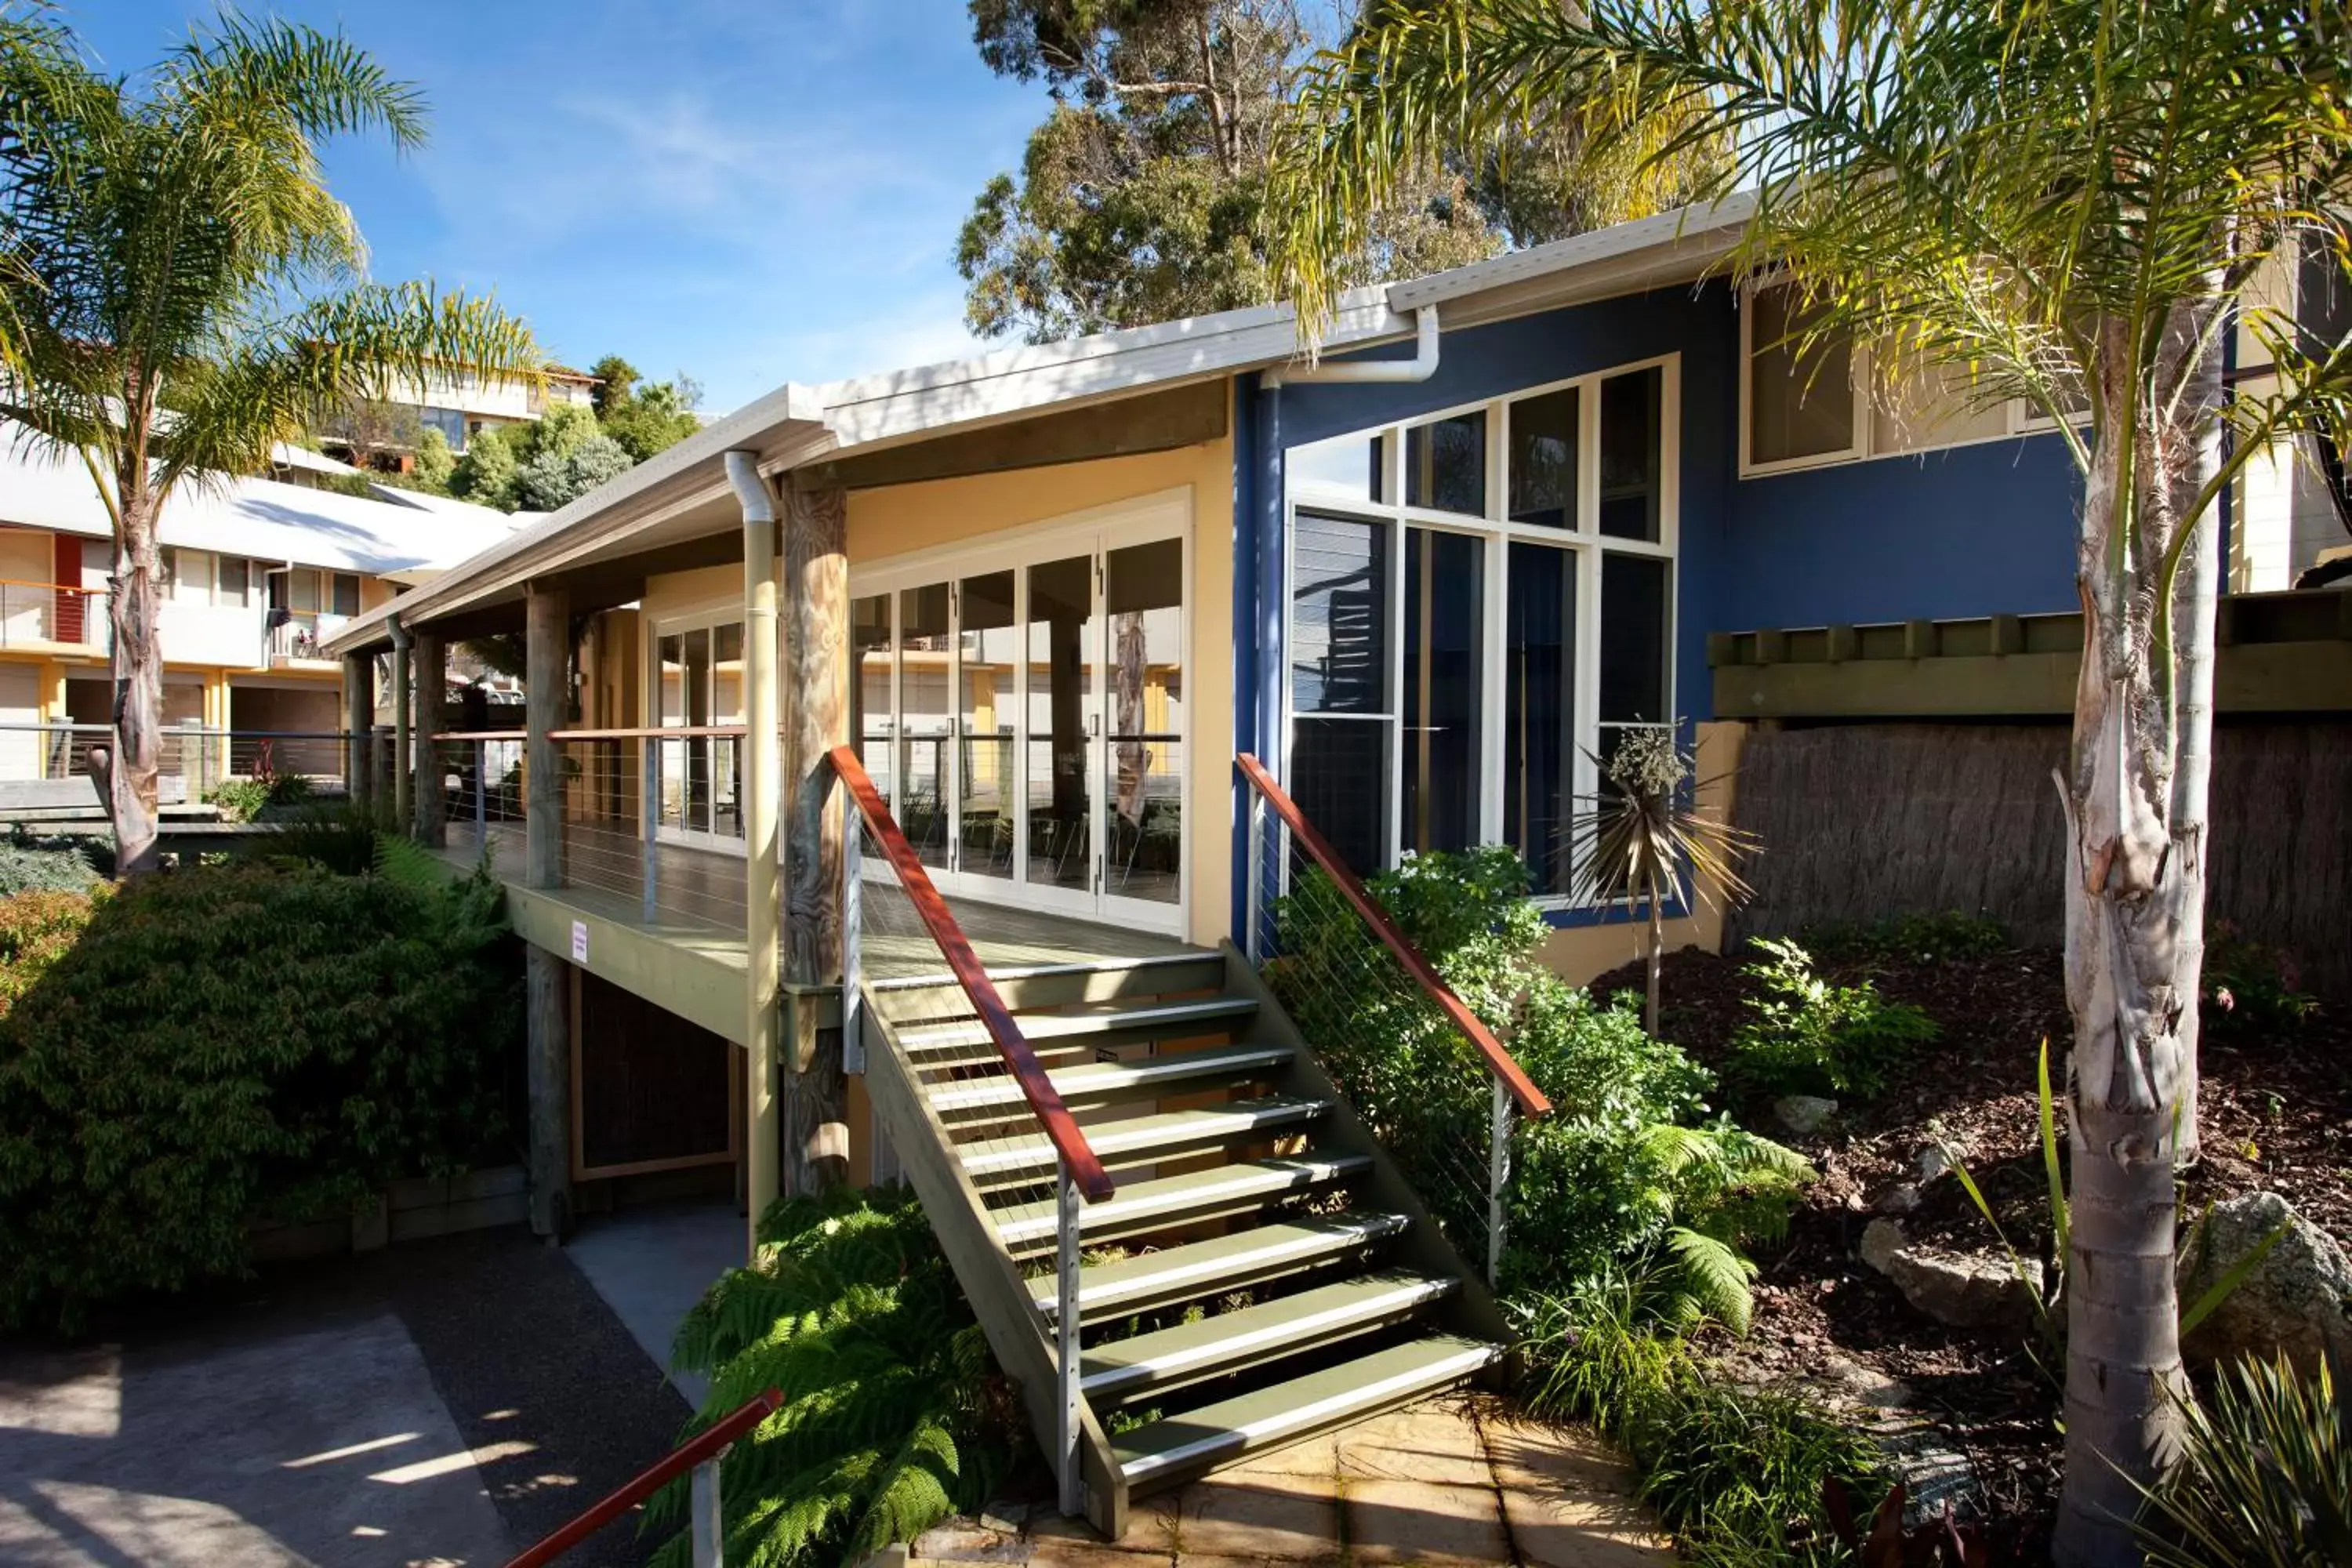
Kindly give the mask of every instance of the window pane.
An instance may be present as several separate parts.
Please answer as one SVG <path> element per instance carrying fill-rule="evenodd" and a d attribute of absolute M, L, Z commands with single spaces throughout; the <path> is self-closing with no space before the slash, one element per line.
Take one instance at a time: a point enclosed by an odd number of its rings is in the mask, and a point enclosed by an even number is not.
<path fill-rule="evenodd" d="M 684 681 L 685 723 L 698 729 L 710 724 L 711 635 L 709 628 L 695 628 L 684 634 Z M 712 831 L 713 778 L 711 742 L 709 737 L 689 737 L 683 742 L 686 758 L 685 826 L 697 831 Z"/>
<path fill-rule="evenodd" d="M 1801 356 L 1792 337 L 1801 334 L 1816 312 L 1800 306 L 1794 288 L 1785 285 L 1755 292 L 1746 307 L 1752 311 L 1749 409 L 1749 460 L 1761 463 L 1848 452 L 1853 446 L 1853 394 L 1851 374 L 1851 343 L 1842 333 L 1826 339 Z"/>
<path fill-rule="evenodd" d="M 1531 889 L 1538 893 L 1569 892 L 1571 867 L 1569 839 L 1574 807 L 1573 692 L 1576 616 L 1576 558 L 1571 552 L 1538 544 L 1514 542 L 1509 544 L 1506 658 L 1504 837 L 1528 863 Z"/>
<path fill-rule="evenodd" d="M 743 661 L 743 624 L 726 623 L 713 628 L 712 704 L 710 723 L 717 726 L 741 725 L 745 719 L 742 690 Z M 738 739 L 720 737 L 710 742 L 713 799 L 712 831 L 740 838 L 743 831 L 740 815 L 742 748 Z"/>
<path fill-rule="evenodd" d="M 1423 851 L 1465 849 L 1476 842 L 1478 825 L 1484 541 L 1468 536 L 1413 528 L 1406 535 L 1404 600 L 1404 689 L 1401 800 L 1404 847 Z"/>
<path fill-rule="evenodd" d="M 314 616 L 320 608 L 320 574 L 315 570 L 297 567 L 290 570 L 289 574 L 292 610 L 300 615 Z"/>
<path fill-rule="evenodd" d="M 1029 754 L 1027 759 L 1028 872 L 1029 881 L 1085 889 L 1092 881 L 1090 736 L 1087 720 L 1094 677 L 1090 649 L 1099 637 L 1093 617 L 1093 557 L 1088 554 L 1028 567 Z"/>
<path fill-rule="evenodd" d="M 1561 528 L 1576 526 L 1579 402 L 1578 390 L 1572 387 L 1510 404 L 1507 416 L 1510 516 L 1513 521 Z"/>
<path fill-rule="evenodd" d="M 1301 512 L 1297 516 L 1294 559 L 1292 672 L 1294 710 L 1300 712 L 1382 713 L 1388 710 L 1386 633 L 1388 524 Z"/>
<path fill-rule="evenodd" d="M 686 709 L 683 638 L 676 634 L 660 637 L 656 643 L 656 727 L 673 728 L 684 724 Z M 664 826 L 682 826 L 685 792 L 686 758 L 682 741 L 656 742 L 661 790 L 658 818 Z"/>
<path fill-rule="evenodd" d="M 1872 402 L 1872 452 L 1879 456 L 1928 447 L 1997 437 L 2007 434 L 2007 405 L 2000 402 L 1970 405 L 1970 377 L 1964 367 L 1926 364 L 1890 343 L 1880 342 L 1872 355 L 1874 384 Z"/>
<path fill-rule="evenodd" d="M 360 592 L 358 576 L 351 574 L 335 574 L 332 580 L 332 598 L 331 606 L 332 613 L 347 616 L 355 616 L 360 612 Z"/>
<path fill-rule="evenodd" d="M 224 556 L 218 559 L 216 565 L 215 604 L 232 607 L 245 607 L 248 601 L 249 563 L 245 558 Z"/>
<path fill-rule="evenodd" d="M 924 863 L 944 868 L 949 857 L 943 788 L 947 781 L 950 720 L 949 680 L 950 642 L 950 589 L 944 582 L 900 591 L 898 641 L 901 668 L 901 714 L 898 773 L 902 791 L 897 817 L 905 834 Z"/>
<path fill-rule="evenodd" d="M 1601 720 L 1603 723 L 1668 721 L 1666 681 L 1669 616 L 1669 569 L 1665 561 L 1611 552 L 1603 557 L 1601 582 Z"/>
<path fill-rule="evenodd" d="M 979 874 L 1010 878 L 1013 860 L 1012 795 L 1017 661 L 1013 608 L 1014 575 L 1010 569 L 963 579 L 960 587 L 961 620 L 961 869 Z"/>
<path fill-rule="evenodd" d="M 1321 442 L 1289 449 L 1286 458 L 1288 476 L 1294 486 L 1327 497 L 1339 497 L 1372 503 L 1383 501 L 1382 442 L 1377 436 Z"/>
<path fill-rule="evenodd" d="M 1111 646 L 1108 668 L 1111 798 L 1107 827 L 1107 892 L 1174 904 L 1181 889 L 1181 620 L 1184 582 L 1181 541 L 1165 540 L 1108 552 L 1106 595 Z"/>
<path fill-rule="evenodd" d="M 1604 535 L 1657 542 L 1660 539 L 1662 395 L 1663 370 L 1654 367 L 1606 379 L 1601 388 L 1601 472 L 1600 530 Z"/>
<path fill-rule="evenodd" d="M 1486 414 L 1478 411 L 1411 427 L 1406 433 L 1406 505 L 1480 516 L 1486 511 Z"/>
<path fill-rule="evenodd" d="M 1388 860 L 1384 826 L 1383 783 L 1389 773 L 1384 746 L 1390 725 L 1386 721 L 1300 715 L 1294 719 L 1290 790 L 1306 817 L 1319 830 L 1350 868 L 1366 875 L 1385 866 Z"/>
<path fill-rule="evenodd" d="M 852 689 L 851 742 L 886 804 L 892 799 L 890 736 L 892 729 L 890 626 L 890 600 L 888 595 L 876 595 L 853 601 L 850 621 L 851 655 L 857 673 Z"/>

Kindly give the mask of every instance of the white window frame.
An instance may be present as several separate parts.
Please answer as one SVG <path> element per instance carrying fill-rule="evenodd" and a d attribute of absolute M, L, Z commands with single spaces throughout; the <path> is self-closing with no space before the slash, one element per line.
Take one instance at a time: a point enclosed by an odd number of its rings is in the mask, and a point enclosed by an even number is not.
<path fill-rule="evenodd" d="M 1738 475 L 1744 479 L 1945 451 L 2055 432 L 2060 425 L 2021 397 L 2004 401 L 2003 430 L 1991 434 L 1922 442 L 1878 450 L 1875 438 L 1875 367 L 1873 344 L 1858 340 L 1852 343 L 1845 369 L 1853 387 L 1853 427 L 1849 446 L 1838 450 L 1761 462 L 1751 458 L 1756 312 L 1749 307 L 1757 294 L 1790 284 L 1790 279 L 1784 273 L 1769 275 L 1743 284 L 1738 296 L 1739 331 L 1738 425 Z M 1820 374 L 1833 374 L 1825 365 Z"/>
<path fill-rule="evenodd" d="M 712 632 L 712 673 L 716 672 L 716 629 L 729 624 L 743 627 L 748 640 L 748 623 L 740 600 L 720 600 L 705 606 L 651 620 L 642 642 L 642 689 L 647 729 L 657 731 L 672 727 L 661 723 L 661 673 L 660 645 L 666 637 L 704 629 Z M 747 855 L 746 838 L 740 834 L 728 834 L 666 823 L 657 801 L 654 828 L 656 840 L 735 857 Z"/>
<path fill-rule="evenodd" d="M 1381 442 L 1383 501 L 1374 502 L 1292 482 L 1286 453 L 1283 556 L 1284 608 L 1281 679 L 1277 776 L 1288 785 L 1297 712 L 1289 650 L 1295 647 L 1297 521 L 1299 511 L 1384 523 L 1388 531 L 1387 687 L 1382 712 L 1331 716 L 1383 726 L 1383 837 L 1388 865 L 1402 853 L 1403 555 L 1407 528 L 1422 528 L 1472 535 L 1484 541 L 1481 699 L 1488 712 L 1498 711 L 1507 688 L 1507 556 L 1512 542 L 1531 542 L 1562 550 L 1576 557 L 1576 640 L 1570 735 L 1574 796 L 1588 801 L 1599 794 L 1601 563 L 1611 553 L 1663 560 L 1668 570 L 1664 662 L 1665 703 L 1671 715 L 1679 686 L 1679 540 L 1682 421 L 1682 355 L 1675 353 L 1617 364 L 1308 444 Z M 1601 387 L 1605 381 L 1654 368 L 1660 371 L 1659 538 L 1655 542 L 1617 538 L 1601 533 Z M 1578 460 L 1573 527 L 1561 528 L 1509 520 L 1508 409 L 1517 403 L 1570 388 L 1578 389 Z M 1486 415 L 1486 505 L 1482 517 L 1403 504 L 1407 430 L 1482 410 Z M 1491 721 L 1482 725 L 1477 842 L 1496 843 L 1503 837 L 1506 739 L 1504 725 Z M 1547 910 L 1594 907 L 1558 893 L 1542 893 L 1534 901 Z M 1671 728 L 1671 721 L 1650 725 L 1611 724 L 1610 729 Z"/>

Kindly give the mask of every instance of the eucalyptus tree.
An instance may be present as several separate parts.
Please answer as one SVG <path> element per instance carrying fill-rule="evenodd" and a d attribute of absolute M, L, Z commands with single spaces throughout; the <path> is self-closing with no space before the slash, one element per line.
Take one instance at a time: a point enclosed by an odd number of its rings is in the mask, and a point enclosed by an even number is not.
<path fill-rule="evenodd" d="M 2071 746 L 2057 780 L 2068 827 L 2063 884 L 2071 1053 L 2072 1224 L 2067 1279 L 2066 1466 L 2057 1549 L 2069 1564 L 2137 1561 L 2126 1521 L 2178 1444 L 2173 1173 L 2193 1153 L 2218 556 L 2215 504 L 2243 464 L 2280 441 L 2352 434 L 2352 346 L 2283 308 L 2268 284 L 2285 271 L 2341 289 L 2352 279 L 2343 215 L 2352 201 L 2346 7 L 2249 0 L 1373 0 L 1356 32 L 1317 67 L 1274 182 L 1286 282 L 1310 324 L 1325 318 L 1370 213 L 1429 159 L 1465 137 L 1506 142 L 1529 121 L 1577 114 L 1598 148 L 1717 133 L 1736 151 L 1701 195 L 1749 192 L 1756 204 L 1730 269 L 1787 268 L 1806 295 L 1790 345 L 1802 359 L 1837 340 L 1876 342 L 1980 405 L 2018 398 L 2049 418 L 2080 473 L 2077 574 L 2085 630 Z M 2224 354 L 2233 333 L 2276 373 L 2225 386 Z"/>
<path fill-rule="evenodd" d="M 126 874 L 154 865 L 162 710 L 158 521 L 176 491 L 265 468 L 275 442 L 299 437 L 323 407 L 393 396 L 435 372 L 537 380 L 544 361 L 528 328 L 485 299 L 370 280 L 354 216 L 327 188 L 320 143 L 338 134 L 379 134 L 404 152 L 425 138 L 423 97 L 342 37 L 281 22 L 248 22 L 230 11 L 132 78 L 100 74 L 45 9 L 17 8 L 0 30 L 0 254 L 8 259 L 8 379 L 0 404 L 20 440 L 76 457 L 112 517 L 114 551 L 108 606 L 114 692 L 111 742 L 97 763 Z"/>

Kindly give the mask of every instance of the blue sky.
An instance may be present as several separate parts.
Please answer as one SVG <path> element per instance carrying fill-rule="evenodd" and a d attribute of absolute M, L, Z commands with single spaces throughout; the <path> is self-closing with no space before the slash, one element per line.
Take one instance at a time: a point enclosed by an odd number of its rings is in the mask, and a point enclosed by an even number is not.
<path fill-rule="evenodd" d="M 789 379 L 813 381 L 971 353 L 951 252 L 957 228 L 987 177 L 1016 167 L 1026 133 L 1046 108 L 1042 88 L 994 79 L 972 48 L 963 0 L 246 0 L 245 9 L 341 29 L 429 96 L 432 144 L 404 160 L 372 143 L 341 142 L 328 150 L 330 180 L 360 218 L 379 279 L 430 276 L 444 285 L 494 292 L 569 363 L 615 351 L 657 379 L 682 369 L 705 384 L 705 407 L 721 413 Z M 136 71 L 215 10 L 210 0 L 68 0 L 68 16 L 107 68 Z"/>

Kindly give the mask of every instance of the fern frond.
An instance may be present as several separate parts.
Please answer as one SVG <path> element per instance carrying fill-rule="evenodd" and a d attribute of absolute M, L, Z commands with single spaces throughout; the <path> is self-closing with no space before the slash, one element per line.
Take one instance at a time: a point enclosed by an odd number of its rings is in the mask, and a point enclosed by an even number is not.
<path fill-rule="evenodd" d="M 953 1513 L 960 1459 L 953 1436 L 939 1419 L 928 1419 L 916 1426 L 877 1479 L 873 1495 L 844 1552 L 845 1562 L 856 1563 L 896 1542 L 913 1542 L 924 1531 Z"/>
<path fill-rule="evenodd" d="M 1753 1305 L 1751 1284 L 1757 1267 L 1723 1240 L 1683 1226 L 1669 1230 L 1665 1242 L 1680 1264 L 1683 1279 L 1693 1299 L 1736 1333 L 1744 1336 L 1751 1324 Z"/>

